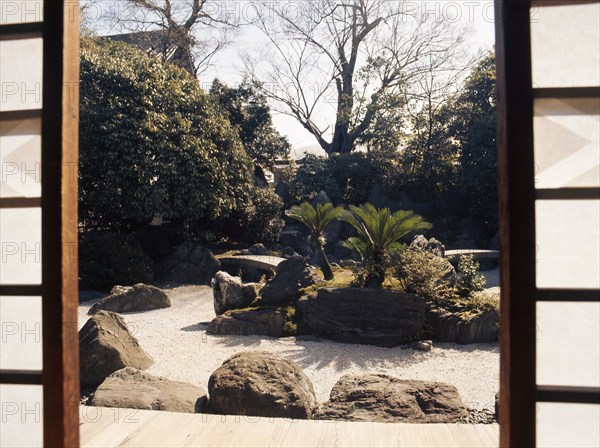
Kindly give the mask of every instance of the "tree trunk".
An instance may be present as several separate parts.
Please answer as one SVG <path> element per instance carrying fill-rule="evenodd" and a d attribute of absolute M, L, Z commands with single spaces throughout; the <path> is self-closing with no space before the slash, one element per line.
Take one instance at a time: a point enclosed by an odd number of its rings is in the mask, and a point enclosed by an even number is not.
<path fill-rule="evenodd" d="M 372 262 L 373 264 L 372 269 L 367 278 L 367 286 L 375 288 L 381 288 L 385 280 L 385 276 L 387 264 L 386 262 L 387 256 L 384 251 L 376 251 L 373 255 Z"/>
<path fill-rule="evenodd" d="M 348 154 L 353 150 L 354 142 L 349 132 L 348 125 L 344 124 L 336 125 L 336 131 L 331 145 L 329 154 L 337 153 L 344 154 Z"/>
<path fill-rule="evenodd" d="M 260 166 L 255 164 L 254 167 L 254 178 L 255 182 L 258 186 L 262 188 L 266 188 L 269 186 L 264 170 Z"/>
<path fill-rule="evenodd" d="M 327 258 L 326 254 L 322 245 L 318 244 L 316 247 L 317 254 L 325 280 L 333 280 L 334 276 L 331 266 Z"/>
<path fill-rule="evenodd" d="M 346 64 L 344 69 L 345 73 L 343 74 L 341 82 L 338 85 L 338 102 L 335 129 L 329 154 L 336 153 L 345 154 L 349 153 L 353 150 L 354 140 L 351 134 L 349 119 L 354 107 L 353 68 Z"/>

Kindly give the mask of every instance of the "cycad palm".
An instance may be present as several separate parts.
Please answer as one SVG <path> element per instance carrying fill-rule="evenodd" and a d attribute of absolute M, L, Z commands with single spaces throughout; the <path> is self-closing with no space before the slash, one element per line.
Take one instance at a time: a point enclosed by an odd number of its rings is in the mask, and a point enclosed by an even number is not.
<path fill-rule="evenodd" d="M 343 244 L 359 253 L 367 270 L 365 281 L 367 285 L 381 286 L 385 278 L 385 273 L 390 254 L 400 249 L 403 245 L 397 241 L 413 231 L 433 228 L 431 224 L 427 222 L 420 216 L 415 214 L 411 211 L 399 211 L 392 213 L 389 208 L 378 209 L 371 204 L 365 204 L 359 207 L 350 205 L 350 210 L 344 212 L 340 218 L 350 224 L 357 232 L 359 236 L 350 238 Z"/>
<path fill-rule="evenodd" d="M 292 207 L 287 213 L 288 216 L 299 221 L 309 228 L 310 232 L 309 241 L 316 251 L 318 256 L 325 279 L 330 280 L 334 278 L 333 273 L 324 249 L 326 241 L 324 233 L 324 229 L 328 224 L 341 215 L 343 211 L 343 207 L 333 207 L 332 203 L 321 204 L 317 204 L 316 208 L 306 201 L 299 206 Z"/>

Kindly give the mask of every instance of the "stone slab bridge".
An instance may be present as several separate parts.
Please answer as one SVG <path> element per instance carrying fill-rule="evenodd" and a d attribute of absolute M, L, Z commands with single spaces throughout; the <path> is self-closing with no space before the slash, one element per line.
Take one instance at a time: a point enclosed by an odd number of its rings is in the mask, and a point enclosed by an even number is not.
<path fill-rule="evenodd" d="M 280 257 L 268 255 L 238 255 L 234 256 L 227 256 L 218 258 L 223 265 L 230 266 L 242 269 L 252 268 L 261 271 L 276 271 L 277 267 L 284 259 Z M 445 250 L 445 257 L 451 262 L 457 262 L 462 255 L 472 255 L 474 259 L 480 260 L 498 260 L 500 255 L 499 250 L 467 249 L 457 249 L 455 250 Z"/>
<path fill-rule="evenodd" d="M 241 269 L 246 268 L 252 268 L 261 271 L 275 271 L 278 265 L 286 259 L 280 257 L 268 255 L 238 255 L 234 256 L 217 257 L 223 265 L 237 267 Z"/>
<path fill-rule="evenodd" d="M 472 249 L 457 249 L 455 250 L 446 250 L 444 255 L 450 262 L 454 262 L 459 260 L 461 256 L 466 255 L 472 255 L 474 259 L 481 261 L 482 260 L 499 260 L 500 255 L 500 251 L 496 250 Z"/>

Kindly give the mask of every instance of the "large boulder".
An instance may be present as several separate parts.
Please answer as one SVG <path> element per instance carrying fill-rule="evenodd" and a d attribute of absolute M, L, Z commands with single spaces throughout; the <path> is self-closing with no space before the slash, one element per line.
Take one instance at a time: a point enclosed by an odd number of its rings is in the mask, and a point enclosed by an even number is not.
<path fill-rule="evenodd" d="M 282 246 L 287 247 L 291 247 L 298 253 L 304 256 L 311 256 L 312 252 L 306 236 L 305 234 L 298 230 L 283 230 L 280 235 L 279 242 Z"/>
<path fill-rule="evenodd" d="M 174 252 L 156 264 L 156 278 L 162 280 L 184 283 L 209 284 L 214 275 L 220 268 L 220 262 L 214 256 L 210 250 L 200 244 L 189 242 L 184 242 L 175 248 Z"/>
<path fill-rule="evenodd" d="M 261 289 L 262 305 L 288 304 L 297 299 L 301 296 L 301 289 L 308 287 L 322 281 L 315 268 L 311 267 L 303 258 L 291 258 L 283 261 L 278 265 L 275 276 Z"/>
<path fill-rule="evenodd" d="M 298 365 L 294 362 L 271 353 L 258 351 L 241 353 L 234 355 L 228 359 L 211 375 L 209 381 L 210 411 L 220 414 L 310 419 L 317 404 L 312 384 Z"/>
<path fill-rule="evenodd" d="M 301 257 L 292 247 L 288 246 L 286 247 L 284 247 L 282 251 L 282 257 L 285 258 L 296 258 Z"/>
<path fill-rule="evenodd" d="M 344 223 L 344 222 L 338 220 L 334 220 L 325 228 L 324 233 L 326 243 L 325 248 L 327 254 L 333 254 L 335 250 L 336 245 L 340 243 L 340 237 Z"/>
<path fill-rule="evenodd" d="M 257 298 L 260 290 L 263 286 L 263 284 L 259 282 L 253 282 L 249 283 L 242 284 L 242 294 L 246 300 L 250 300 L 250 302 Z"/>
<path fill-rule="evenodd" d="M 225 271 L 218 271 L 211 282 L 213 290 L 213 301 L 215 313 L 217 316 L 222 314 L 228 310 L 243 308 L 247 307 L 257 296 L 255 284 L 243 285 L 241 278 L 236 276 L 232 276 Z"/>
<path fill-rule="evenodd" d="M 289 184 L 284 181 L 280 179 L 276 180 L 275 193 L 284 201 L 285 208 L 289 208 L 290 203 L 292 198 L 290 192 Z"/>
<path fill-rule="evenodd" d="M 302 297 L 296 304 L 303 321 L 318 334 L 324 337 L 343 342 L 391 347 L 414 340 L 423 328 L 426 309 L 426 302 L 420 297 L 412 294 L 384 289 L 350 288 L 319 288 L 316 295 Z"/>
<path fill-rule="evenodd" d="M 113 373 L 105 379 L 95 392 L 90 404 L 94 406 L 116 408 L 122 408 L 169 411 L 171 412 L 192 413 L 204 411 L 207 405 L 207 393 L 204 388 L 183 382 L 173 381 L 166 378 L 154 376 L 131 367 L 128 367 Z"/>
<path fill-rule="evenodd" d="M 222 315 L 218 316 L 210 322 L 207 328 L 207 333 L 218 335 L 234 335 L 238 336 L 257 335 L 262 335 L 272 337 L 282 337 L 283 329 L 286 320 L 284 311 L 280 309 L 258 308 L 229 311 Z"/>
<path fill-rule="evenodd" d="M 499 318 L 499 313 L 494 310 L 490 310 L 481 312 L 467 311 L 454 312 L 441 308 L 432 307 L 428 314 L 428 319 L 431 325 L 434 340 L 438 342 L 450 342 L 462 344 L 493 342 L 497 341 Z"/>
<path fill-rule="evenodd" d="M 119 313 L 128 312 L 135 312 L 152 310 L 171 307 L 171 301 L 164 291 L 156 287 L 141 283 L 131 286 L 115 286 L 111 291 L 110 295 L 106 297 L 91 307 L 89 314 L 93 314 L 100 310 L 105 310 Z"/>
<path fill-rule="evenodd" d="M 270 254 L 266 247 L 262 243 L 258 243 L 253 245 L 248 249 L 249 254 L 252 255 L 268 255 Z"/>
<path fill-rule="evenodd" d="M 434 238 L 430 238 L 429 240 L 422 235 L 416 235 L 409 247 L 429 252 L 439 257 L 445 257 L 445 246 L 441 242 Z"/>
<path fill-rule="evenodd" d="M 154 361 L 140 346 L 137 340 L 130 332 L 122 316 L 113 312 L 101 310 L 92 316 L 81 329 L 79 333 L 80 361 L 80 379 L 83 387 L 95 387 L 99 385 L 111 374 L 126 367 L 131 367 L 142 370 L 147 369 Z"/>
<path fill-rule="evenodd" d="M 386 375 L 378 374 L 367 374 L 360 376 L 344 376 L 335 384 L 331 392 L 329 401 L 322 405 L 317 415 L 319 419 L 395 423 L 455 423 L 467 416 L 468 412 L 461 399 L 456 388 L 450 384 L 412 380 L 403 380 Z"/>

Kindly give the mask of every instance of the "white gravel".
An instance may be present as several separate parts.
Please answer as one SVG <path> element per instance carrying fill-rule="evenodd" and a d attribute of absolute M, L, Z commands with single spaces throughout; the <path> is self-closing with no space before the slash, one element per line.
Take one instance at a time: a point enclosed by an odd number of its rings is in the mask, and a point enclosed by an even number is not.
<path fill-rule="evenodd" d="M 154 358 L 155 363 L 148 369 L 148 373 L 207 387 L 210 374 L 220 366 L 225 359 L 238 352 L 252 350 L 266 350 L 296 361 L 312 381 L 318 401 L 326 401 L 334 384 L 341 376 L 349 374 L 384 373 L 400 378 L 446 382 L 456 386 L 466 405 L 474 409 L 493 408 L 495 394 L 499 387 L 499 352 L 497 343 L 463 345 L 438 343 L 430 352 L 421 352 L 400 348 L 383 348 L 365 345 L 343 344 L 325 340 L 316 341 L 298 340 L 292 337 L 276 339 L 260 336 L 213 336 L 205 333 L 206 326 L 215 316 L 213 308 L 211 287 L 188 285 L 164 289 L 172 300 L 172 308 L 139 313 L 126 313 L 124 317 L 131 331 L 139 341 L 143 349 Z M 85 302 L 79 305 L 79 329 L 88 320 L 87 312 L 94 302 Z"/>

